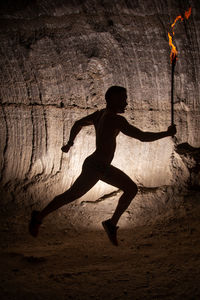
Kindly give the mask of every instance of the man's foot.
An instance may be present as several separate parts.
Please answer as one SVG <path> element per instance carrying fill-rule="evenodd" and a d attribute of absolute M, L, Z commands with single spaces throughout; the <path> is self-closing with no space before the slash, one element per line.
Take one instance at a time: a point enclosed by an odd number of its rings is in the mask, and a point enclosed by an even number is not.
<path fill-rule="evenodd" d="M 111 223 L 110 219 L 102 222 L 103 227 L 105 230 L 107 234 L 109 239 L 113 245 L 118 246 L 117 235 L 117 229 L 120 228 L 116 226 Z"/>
<path fill-rule="evenodd" d="M 31 219 L 29 225 L 29 232 L 33 237 L 37 237 L 39 230 L 39 228 L 42 223 L 39 219 L 38 217 L 40 212 L 35 210 L 34 210 L 31 215 Z"/>

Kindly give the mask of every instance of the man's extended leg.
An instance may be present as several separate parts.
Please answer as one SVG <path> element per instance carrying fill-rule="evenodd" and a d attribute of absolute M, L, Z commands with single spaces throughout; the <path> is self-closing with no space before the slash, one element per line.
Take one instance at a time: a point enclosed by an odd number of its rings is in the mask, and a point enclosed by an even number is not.
<path fill-rule="evenodd" d="M 86 172 L 82 172 L 71 187 L 68 190 L 61 194 L 56 196 L 41 212 L 40 215 L 42 219 L 52 212 L 56 210 L 64 205 L 68 204 L 74 201 L 82 196 L 87 192 L 96 184 L 99 179 L 95 173 L 91 172 L 91 168 L 86 174 Z"/>
<path fill-rule="evenodd" d="M 132 180 L 132 179 L 123 172 L 117 168 L 111 165 L 108 169 L 108 172 L 105 173 L 103 177 L 99 178 L 109 184 L 119 188 L 120 189 L 124 192 L 120 198 L 118 204 L 114 213 L 111 219 L 112 223 L 112 224 L 116 226 L 122 214 L 123 214 L 130 204 L 132 200 L 136 195 L 138 190 L 137 186 Z"/>
<path fill-rule="evenodd" d="M 41 212 L 37 211 L 33 211 L 31 220 L 29 226 L 29 230 L 30 234 L 36 237 L 38 235 L 38 231 L 43 219 L 49 214 L 54 211 L 63 206 L 70 203 L 84 195 L 87 192 L 96 184 L 99 179 L 99 174 L 91 169 L 92 168 L 88 168 L 84 167 L 80 175 L 76 180 L 72 186 L 68 190 L 61 194 L 56 196 Z"/>
<path fill-rule="evenodd" d="M 137 193 L 138 189 L 136 184 L 123 172 L 115 167 L 111 166 L 109 166 L 107 172 L 100 179 L 109 184 L 117 187 L 120 189 L 124 192 L 120 198 L 117 206 L 113 215 L 110 219 L 103 222 L 102 223 L 103 226 L 107 233 L 110 240 L 113 244 L 117 246 L 118 245 L 117 238 L 116 233 L 117 235 L 117 229 L 118 227 L 116 226 L 121 216 L 125 211 L 126 210 Z"/>

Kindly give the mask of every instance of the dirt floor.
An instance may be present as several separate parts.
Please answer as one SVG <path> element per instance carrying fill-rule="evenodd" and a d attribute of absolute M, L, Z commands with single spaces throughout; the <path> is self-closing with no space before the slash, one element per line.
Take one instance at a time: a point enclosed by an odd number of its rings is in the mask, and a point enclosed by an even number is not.
<path fill-rule="evenodd" d="M 185 197 L 184 204 L 175 210 L 169 212 L 164 216 L 152 221 L 147 225 L 128 230 L 119 230 L 119 247 L 115 247 L 110 244 L 103 230 L 87 232 L 66 231 L 62 228 L 54 228 L 46 225 L 37 239 L 30 237 L 25 230 L 20 229 L 26 227 L 16 225 L 13 231 L 4 225 L 1 237 L 1 262 L 0 299 L 26 299 L 30 300 L 43 299 L 147 299 L 200 299 L 200 228 L 199 224 L 200 218 L 200 193 Z"/>

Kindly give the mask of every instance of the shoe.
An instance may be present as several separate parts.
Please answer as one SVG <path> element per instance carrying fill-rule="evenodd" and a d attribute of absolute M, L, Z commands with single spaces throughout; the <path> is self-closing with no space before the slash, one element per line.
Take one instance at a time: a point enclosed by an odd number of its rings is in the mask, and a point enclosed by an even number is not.
<path fill-rule="evenodd" d="M 42 222 L 38 220 L 39 211 L 34 210 L 31 215 L 31 219 L 29 225 L 29 232 L 33 237 L 37 237 L 37 236 L 39 232 L 39 228 L 42 223 Z"/>
<path fill-rule="evenodd" d="M 105 221 L 104 222 L 103 220 L 102 225 L 107 234 L 109 239 L 113 245 L 118 246 L 117 235 L 117 229 L 120 227 L 115 226 L 111 223 L 110 219 Z"/>

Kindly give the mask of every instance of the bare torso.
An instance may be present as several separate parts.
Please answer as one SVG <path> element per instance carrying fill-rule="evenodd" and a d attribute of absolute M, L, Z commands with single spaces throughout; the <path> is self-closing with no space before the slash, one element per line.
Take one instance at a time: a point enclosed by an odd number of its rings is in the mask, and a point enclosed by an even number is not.
<path fill-rule="evenodd" d="M 102 109 L 104 110 L 97 111 L 94 115 L 93 123 L 95 128 L 96 134 L 96 149 L 94 153 L 93 152 L 92 157 L 103 163 L 110 164 L 114 156 L 115 151 L 116 147 L 116 138 L 119 133 L 119 130 L 116 125 L 117 125 L 117 120 L 118 116 L 112 112 L 106 109 Z"/>
<path fill-rule="evenodd" d="M 109 165 L 113 159 L 116 147 L 116 138 L 120 131 L 121 132 L 128 136 L 139 140 L 143 142 L 149 142 L 157 140 L 171 135 L 175 135 L 176 129 L 174 125 L 169 127 L 167 131 L 160 132 L 156 133 L 152 132 L 144 132 L 130 124 L 128 122 L 124 117 L 120 115 L 124 110 L 127 104 L 124 98 L 121 106 L 117 107 L 114 109 L 110 109 L 106 107 L 105 109 L 99 110 L 75 122 L 70 132 L 70 136 L 69 141 L 66 146 L 61 147 L 63 152 L 68 152 L 70 148 L 73 144 L 75 138 L 83 126 L 94 125 L 96 133 L 96 149 L 92 155 L 90 155 L 90 159 L 100 163 Z"/>

